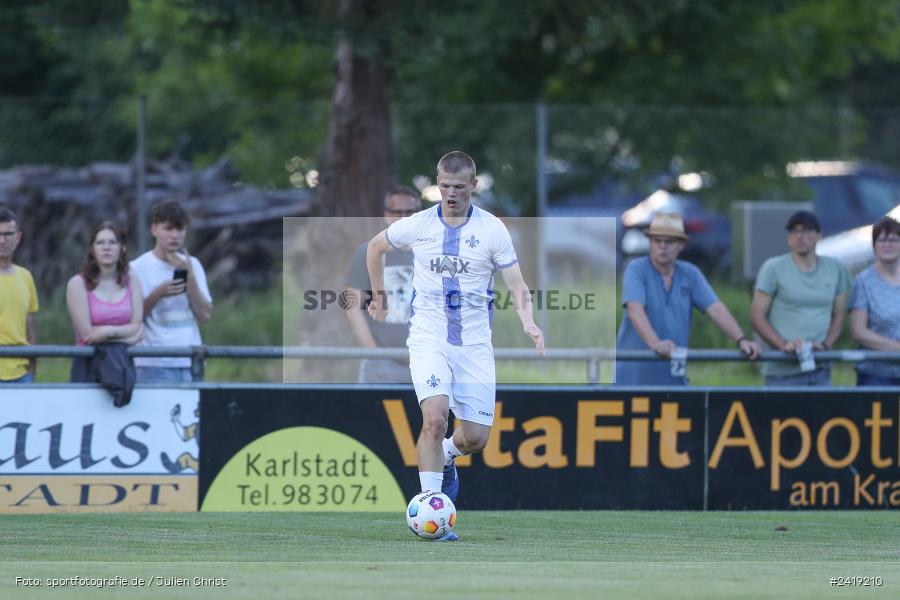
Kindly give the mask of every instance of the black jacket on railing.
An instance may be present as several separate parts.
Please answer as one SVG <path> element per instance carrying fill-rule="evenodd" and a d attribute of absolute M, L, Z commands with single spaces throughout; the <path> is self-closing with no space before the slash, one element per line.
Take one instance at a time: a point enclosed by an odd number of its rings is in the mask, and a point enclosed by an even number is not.
<path fill-rule="evenodd" d="M 95 345 L 95 353 L 93 357 L 78 357 L 73 360 L 70 382 L 100 383 L 112 398 L 114 406 L 121 407 L 130 403 L 136 379 L 136 373 L 133 358 L 128 355 L 128 344 L 112 342 Z"/>

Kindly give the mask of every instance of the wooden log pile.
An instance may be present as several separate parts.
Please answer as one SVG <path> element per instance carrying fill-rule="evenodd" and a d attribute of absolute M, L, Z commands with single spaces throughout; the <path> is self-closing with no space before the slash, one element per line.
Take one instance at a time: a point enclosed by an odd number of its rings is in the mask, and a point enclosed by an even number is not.
<path fill-rule="evenodd" d="M 312 195 L 308 190 L 266 190 L 240 183 L 238 174 L 226 157 L 199 172 L 179 160 L 149 162 L 146 177 L 147 206 L 160 199 L 174 199 L 182 202 L 192 219 L 187 248 L 205 265 L 212 285 L 227 292 L 267 287 L 279 273 L 282 247 L 282 217 L 306 215 L 311 209 Z M 42 296 L 62 293 L 68 279 L 79 270 L 88 247 L 90 233 L 101 220 L 112 220 L 124 226 L 129 236 L 129 257 L 134 258 L 138 253 L 136 170 L 134 164 L 96 163 L 78 168 L 47 166 L 20 166 L 0 171 L 0 204 L 16 212 L 25 235 L 13 261 L 30 269 Z"/>

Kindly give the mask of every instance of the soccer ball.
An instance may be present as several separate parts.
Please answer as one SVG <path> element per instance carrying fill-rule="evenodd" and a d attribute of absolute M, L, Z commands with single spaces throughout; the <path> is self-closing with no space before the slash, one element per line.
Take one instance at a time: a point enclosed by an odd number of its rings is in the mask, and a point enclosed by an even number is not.
<path fill-rule="evenodd" d="M 450 532 L 456 521 L 456 509 L 449 497 L 438 491 L 426 491 L 417 495 L 409 502 L 406 513 L 408 525 L 411 531 L 420 538 L 431 540 L 440 538 Z"/>

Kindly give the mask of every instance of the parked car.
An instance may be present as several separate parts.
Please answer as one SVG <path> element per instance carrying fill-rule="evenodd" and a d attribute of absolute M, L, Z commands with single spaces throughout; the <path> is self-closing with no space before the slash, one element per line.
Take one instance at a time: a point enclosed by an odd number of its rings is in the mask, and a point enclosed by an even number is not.
<path fill-rule="evenodd" d="M 787 172 L 790 177 L 802 180 L 811 190 L 810 200 L 821 225 L 823 236 L 828 236 L 860 226 L 872 224 L 900 204 L 900 173 L 883 166 L 864 162 L 842 161 L 804 161 L 787 164 Z"/>
<path fill-rule="evenodd" d="M 646 195 L 654 186 L 650 184 L 642 185 L 637 188 L 612 179 L 604 179 L 583 192 L 563 189 L 560 182 L 551 178 L 548 205 L 542 219 L 543 242 L 548 264 L 557 278 L 564 280 L 576 279 L 587 274 L 595 275 L 621 266 L 621 240 L 623 232 L 620 219 L 622 213 Z"/>
<path fill-rule="evenodd" d="M 786 165 L 787 176 L 803 184 L 806 191 L 790 199 L 810 202 L 821 224 L 823 238 L 828 238 L 852 229 L 869 226 L 900 204 L 900 173 L 883 166 L 865 162 L 843 161 L 798 161 Z M 706 208 L 698 196 L 677 188 L 672 191 L 658 190 L 622 214 L 622 254 L 625 259 L 645 254 L 649 251 L 649 244 L 642 232 L 649 224 L 656 212 L 677 212 L 683 216 L 686 229 L 691 238 L 681 256 L 706 270 L 727 269 L 731 263 L 731 228 L 729 218 L 723 214 Z M 823 248 L 830 252 L 832 242 L 827 242 Z"/>
<path fill-rule="evenodd" d="M 685 230 L 691 239 L 680 255 L 682 259 L 692 262 L 705 271 L 723 270 L 729 268 L 731 263 L 731 250 L 730 219 L 724 214 L 706 209 L 699 197 L 687 193 L 679 189 L 672 191 L 661 189 L 656 191 L 641 202 L 623 213 L 621 220 L 624 231 L 621 244 L 623 257 L 628 258 L 645 254 L 649 251 L 649 242 L 643 232 L 649 225 L 655 215 L 660 212 L 674 212 L 680 214 L 684 220 Z"/>
<path fill-rule="evenodd" d="M 873 224 L 858 227 L 829 236 L 823 237 L 817 246 L 817 254 L 834 257 L 844 262 L 852 274 L 856 274 L 871 264 L 875 258 L 872 242 L 872 234 Z M 885 216 L 889 216 L 896 220 L 900 220 L 900 204 L 898 204 Z"/>

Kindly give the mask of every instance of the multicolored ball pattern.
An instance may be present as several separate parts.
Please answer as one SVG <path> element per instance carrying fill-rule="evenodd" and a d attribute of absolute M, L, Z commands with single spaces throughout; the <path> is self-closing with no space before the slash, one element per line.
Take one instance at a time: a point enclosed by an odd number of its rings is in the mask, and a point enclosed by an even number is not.
<path fill-rule="evenodd" d="M 438 491 L 426 491 L 417 495 L 409 502 L 406 513 L 408 526 L 413 533 L 420 538 L 430 540 L 441 538 L 451 531 L 456 521 L 456 509 L 449 497 Z"/>

